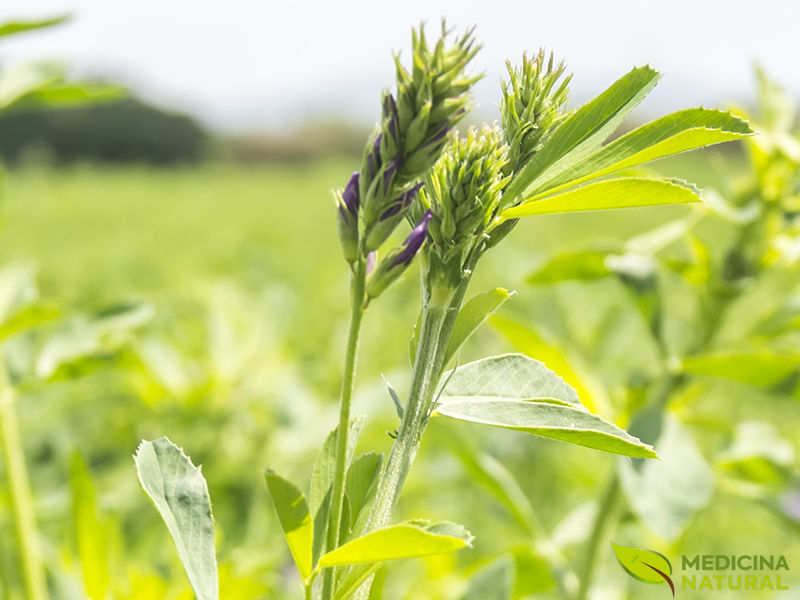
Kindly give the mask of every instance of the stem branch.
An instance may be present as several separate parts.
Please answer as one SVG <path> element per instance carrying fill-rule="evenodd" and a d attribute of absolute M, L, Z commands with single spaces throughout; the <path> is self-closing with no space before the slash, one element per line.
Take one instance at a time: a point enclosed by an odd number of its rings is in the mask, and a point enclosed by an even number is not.
<path fill-rule="evenodd" d="M 332 549 L 339 545 L 342 511 L 346 478 L 346 468 L 351 406 L 353 393 L 360 331 L 364 308 L 366 265 L 362 258 L 356 263 L 351 279 L 351 318 L 346 350 L 344 372 L 341 390 L 339 420 L 336 441 L 336 460 L 334 477 L 331 493 L 331 503 L 327 535 L 327 548 Z M 335 586 L 335 570 L 330 568 L 323 571 L 323 600 L 332 599 Z"/>

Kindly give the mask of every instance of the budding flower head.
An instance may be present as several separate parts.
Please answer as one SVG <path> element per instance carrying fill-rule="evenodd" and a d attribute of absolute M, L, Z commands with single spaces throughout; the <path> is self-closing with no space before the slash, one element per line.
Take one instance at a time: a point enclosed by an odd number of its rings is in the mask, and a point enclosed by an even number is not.
<path fill-rule="evenodd" d="M 466 75 L 465 69 L 479 49 L 470 30 L 454 40 L 443 23 L 440 37 L 434 46 L 429 46 L 423 26 L 412 32 L 412 66 L 410 71 L 403 66 L 399 55 L 395 55 L 396 71 L 396 93 L 384 92 L 381 105 L 381 121 L 365 147 L 362 159 L 360 185 L 366 251 L 376 250 L 387 239 L 397 225 L 408 214 L 408 208 L 417 192 L 419 182 L 439 157 L 447 141 L 448 134 L 466 113 L 469 101 L 468 91 L 479 78 Z"/>
<path fill-rule="evenodd" d="M 432 169 L 418 203 L 412 207 L 411 216 L 418 219 L 423 211 L 430 211 L 429 235 L 430 239 L 429 252 L 449 272 L 448 281 L 457 283 L 465 267 L 467 257 L 475 250 L 480 250 L 486 240 L 486 233 L 494 219 L 502 196 L 502 191 L 510 178 L 503 173 L 508 164 L 507 147 L 504 143 L 502 134 L 497 128 L 485 127 L 479 130 L 472 128 L 465 137 L 452 136 L 444 153 Z"/>
<path fill-rule="evenodd" d="M 380 263 L 375 271 L 367 282 L 367 296 L 371 299 L 377 297 L 407 269 L 427 238 L 429 224 L 432 216 L 431 211 L 426 211 L 407 237 L 402 246 L 391 251 Z"/>
<path fill-rule="evenodd" d="M 540 149 L 553 131 L 567 117 L 566 106 L 568 98 L 568 88 L 572 75 L 565 76 L 566 68 L 563 62 L 556 63 L 552 53 L 548 57 L 542 49 L 532 59 L 524 54 L 521 66 L 516 68 L 507 61 L 508 81 L 502 82 L 502 95 L 501 104 L 502 126 L 506 142 L 509 147 L 509 166 L 511 170 L 518 170 Z"/>
<path fill-rule="evenodd" d="M 358 259 L 359 227 L 359 209 L 360 205 L 359 188 L 359 172 L 354 172 L 343 191 L 335 193 L 337 205 L 337 230 L 345 259 L 352 264 Z"/>

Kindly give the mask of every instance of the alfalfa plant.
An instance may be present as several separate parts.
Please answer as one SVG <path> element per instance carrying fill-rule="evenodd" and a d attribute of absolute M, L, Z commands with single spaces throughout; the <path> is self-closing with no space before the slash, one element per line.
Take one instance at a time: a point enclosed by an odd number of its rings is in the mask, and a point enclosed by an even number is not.
<path fill-rule="evenodd" d="M 629 424 L 630 431 L 654 446 L 663 460 L 646 463 L 619 460 L 606 486 L 592 526 L 588 528 L 576 600 L 588 599 L 598 558 L 611 550 L 606 541 L 617 531 L 624 514 L 633 514 L 644 529 L 662 541 L 664 551 L 672 549 L 698 512 L 710 504 L 716 483 L 719 493 L 748 497 L 772 510 L 780 518 L 790 517 L 782 507 L 781 495 L 791 490 L 797 470 L 791 443 L 779 436 L 777 425 L 763 420 L 739 422 L 732 403 L 752 404 L 757 396 L 766 400 L 800 396 L 800 348 L 797 337 L 798 314 L 797 293 L 800 288 L 800 232 L 797 218 L 800 194 L 800 144 L 793 129 L 797 114 L 790 97 L 759 70 L 759 111 L 750 117 L 756 134 L 744 140 L 749 163 L 727 189 L 706 191 L 703 204 L 681 217 L 623 242 L 573 248 L 547 258 L 528 276 L 528 282 L 541 287 L 571 281 L 571 296 L 588 299 L 598 293 L 591 282 L 615 283 L 630 300 L 628 317 L 639 321 L 641 337 L 626 340 L 627 345 L 656 358 L 651 368 L 626 366 L 627 387 L 614 397 L 603 389 L 615 376 L 588 367 L 597 353 L 608 350 L 611 332 L 586 343 L 582 349 L 556 341 L 545 323 L 526 324 L 504 317 L 493 323 L 520 350 L 558 356 L 559 372 L 581 389 L 597 391 L 593 398 L 605 416 L 617 423 Z M 723 395 L 728 408 L 708 408 Z"/>
<path fill-rule="evenodd" d="M 267 483 L 291 553 L 303 581 L 306 597 L 327 600 L 366 596 L 372 576 L 386 561 L 454 551 L 469 545 L 473 537 L 459 524 L 416 520 L 393 523 L 392 512 L 430 419 L 437 416 L 521 431 L 640 459 L 657 456 L 650 446 L 588 411 L 570 386 L 538 360 L 514 353 L 452 367 L 462 345 L 480 325 L 512 295 L 498 288 L 465 300 L 471 278 L 481 258 L 508 235 L 522 217 L 538 214 L 694 202 L 699 199 L 693 186 L 676 180 L 619 175 L 624 170 L 678 152 L 750 135 L 748 124 L 723 112 L 700 109 L 678 112 L 644 126 L 605 146 L 604 142 L 656 84 L 659 74 L 648 66 L 633 69 L 576 112 L 566 110 L 569 81 L 564 66 L 542 52 L 510 69 L 503 89 L 501 126 L 471 130 L 464 138 L 453 129 L 469 107 L 468 91 L 477 78 L 465 72 L 478 49 L 471 30 L 456 39 L 443 27 L 437 43 L 429 45 L 423 27 L 413 31 L 411 69 L 396 56 L 396 91 L 382 94 L 381 119 L 365 145 L 361 165 L 336 197 L 339 233 L 350 274 L 352 312 L 342 380 L 339 427 L 327 438 L 313 470 L 308 495 L 273 471 L 266 471 Z M 416 256 L 420 262 L 421 312 L 412 342 L 413 366 L 410 389 L 405 401 L 390 388 L 400 421 L 388 459 L 374 452 L 352 457 L 360 421 L 351 417 L 359 335 L 365 312 L 408 267 Z M 142 484 L 155 501 L 173 534 L 198 597 L 217 598 L 210 507 L 200 473 L 167 441 L 144 442 L 135 456 Z M 406 220 L 413 229 L 400 247 L 385 249 L 390 236 Z"/>

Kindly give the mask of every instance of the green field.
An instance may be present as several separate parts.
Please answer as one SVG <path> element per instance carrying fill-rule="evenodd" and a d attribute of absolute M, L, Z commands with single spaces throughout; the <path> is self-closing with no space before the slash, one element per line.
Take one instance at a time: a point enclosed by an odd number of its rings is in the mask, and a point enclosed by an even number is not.
<path fill-rule="evenodd" d="M 336 238 L 331 188 L 341 185 L 353 165 L 334 159 L 311 165 L 246 168 L 217 164 L 180 171 L 82 166 L 59 170 L 33 166 L 6 174 L 1 211 L 4 226 L 3 263 L 23 262 L 35 265 L 42 295 L 61 306 L 65 317 L 139 299 L 155 306 L 155 318 L 135 338 L 152 363 L 120 364 L 52 385 L 25 387 L 19 409 L 40 526 L 44 533 L 47 558 L 64 590 L 75 590 L 79 579 L 69 482 L 70 460 L 76 450 L 88 461 L 112 544 L 106 554 L 118 588 L 135 597 L 190 597 L 168 535 L 139 487 L 131 458 L 139 440 L 167 435 L 203 466 L 214 502 L 224 598 L 297 598 L 297 583 L 259 472 L 268 465 L 302 482 L 321 438 L 334 425 L 347 311 L 347 275 Z M 400 564 L 391 570 L 392 598 L 454 598 L 469 574 L 490 556 L 531 541 L 502 506 L 480 491 L 448 448 L 454 435 L 465 436 L 503 462 L 517 478 L 547 531 L 582 504 L 598 497 L 616 459 L 602 453 L 527 436 L 433 423 L 399 509 L 402 515 L 450 519 L 469 524 L 476 537 L 475 548 L 452 557 Z M 628 238 L 686 212 L 683 207 L 532 218 L 480 266 L 472 291 L 502 286 L 520 291 L 502 313 L 549 322 L 564 337 L 588 335 L 602 311 L 622 301 L 618 286 L 599 284 L 583 295 L 536 290 L 522 281 L 532 267 L 556 250 Z M 408 380 L 408 347 L 394 333 L 411 329 L 416 317 L 416 271 L 412 269 L 366 316 L 356 412 L 373 414 L 361 443 L 366 448 L 388 450 L 397 417 L 379 378 L 383 373 L 402 391 Z M 782 554 L 800 557 L 797 534 L 764 507 L 718 491 L 713 503 L 697 515 L 673 552 Z M 697 423 L 717 410 L 774 423 L 799 451 L 800 428 L 795 399 L 728 401 L 725 390 L 711 396 L 695 417 Z M 737 170 L 738 158 L 711 154 L 681 157 L 661 166 L 665 172 L 713 185 Z M 605 552 L 597 581 L 613 590 L 626 583 L 631 598 L 652 598 L 647 587 L 623 580 L 609 552 Z M 511 350 L 509 343 L 487 326 L 471 341 L 463 359 Z M 633 338 L 620 340 L 614 356 L 599 357 L 596 367 L 611 373 L 616 362 L 633 361 L 647 369 L 647 352 L 632 352 Z M 636 336 L 622 314 L 618 323 L 623 335 Z M 2 531 L 11 531 L 7 511 L 1 511 Z M 578 561 L 579 545 L 566 552 L 569 560 Z M 719 445 L 713 436 L 705 439 L 706 451 Z M 11 539 L 4 535 L 0 548 L 6 556 Z M 787 579 L 800 586 L 796 568 Z M 464 569 L 453 575 L 453 560 Z M 771 597 L 754 593 L 735 597 Z M 7 558 L 3 568 L 15 572 Z"/>

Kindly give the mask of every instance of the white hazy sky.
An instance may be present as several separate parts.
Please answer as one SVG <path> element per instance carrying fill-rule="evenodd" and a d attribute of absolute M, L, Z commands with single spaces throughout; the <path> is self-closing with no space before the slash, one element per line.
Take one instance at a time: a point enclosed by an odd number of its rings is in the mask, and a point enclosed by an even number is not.
<path fill-rule="evenodd" d="M 782 83 L 800 97 L 800 0 L 686 0 L 498 1 L 405 0 L 390 2 L 339 0 L 295 2 L 283 0 L 1 0 L 0 18 L 44 16 L 67 11 L 75 16 L 73 22 L 58 29 L 8 39 L 0 47 L 0 61 L 62 58 L 81 73 L 110 75 L 123 81 L 149 100 L 185 108 L 215 126 L 228 129 L 280 127 L 312 114 L 319 116 L 342 114 L 357 120 L 372 121 L 377 111 L 379 90 L 392 84 L 391 50 L 409 48 L 409 27 L 423 18 L 436 28 L 441 15 L 459 27 L 475 24 L 484 48 L 474 66 L 487 75 L 476 91 L 480 112 L 492 119 L 505 59 L 543 46 L 558 52 L 574 74 L 573 97 L 578 102 L 597 92 L 633 65 L 650 63 L 664 73 L 664 78 L 643 109 L 655 112 L 699 104 L 720 105 L 731 99 L 747 101 L 752 98 L 751 62 L 758 60 Z"/>

